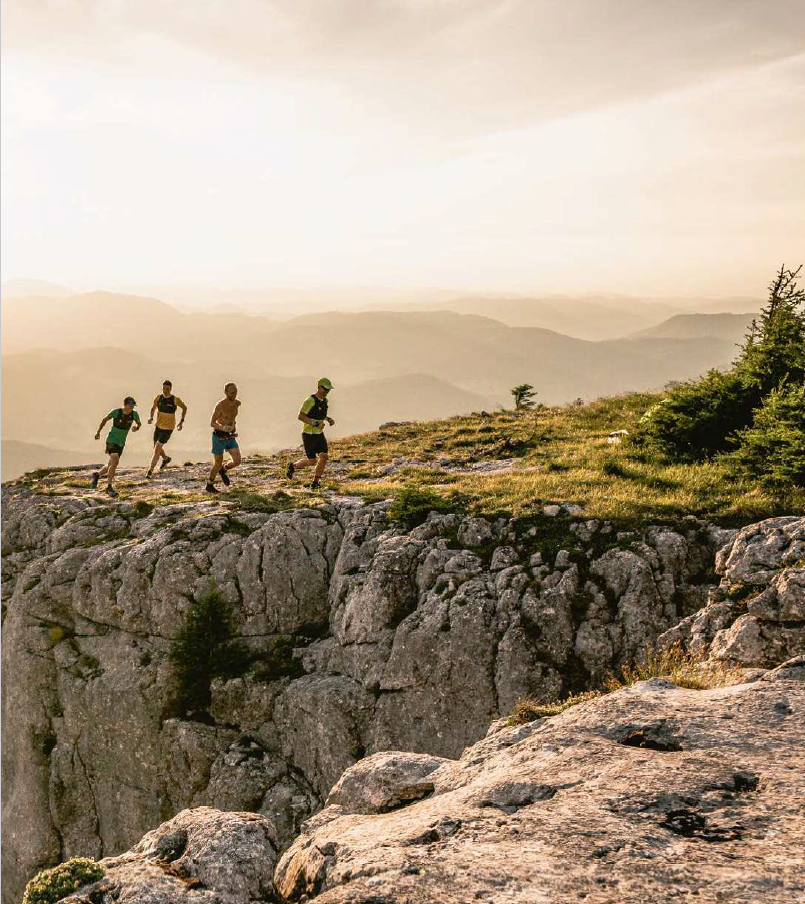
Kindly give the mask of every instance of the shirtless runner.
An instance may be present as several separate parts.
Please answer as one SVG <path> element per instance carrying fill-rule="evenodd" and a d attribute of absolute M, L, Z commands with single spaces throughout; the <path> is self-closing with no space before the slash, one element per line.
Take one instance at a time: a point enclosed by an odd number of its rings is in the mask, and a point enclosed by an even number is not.
<path fill-rule="evenodd" d="M 236 437 L 236 420 L 241 402 L 237 398 L 238 387 L 233 383 L 227 383 L 224 388 L 225 397 L 217 403 L 212 415 L 210 424 L 213 430 L 212 439 L 213 463 L 206 486 L 206 491 L 210 493 L 219 493 L 214 484 L 216 476 L 220 473 L 222 482 L 228 487 L 231 482 L 228 472 L 240 464 L 241 456 Z M 232 460 L 225 467 L 223 463 L 225 450 L 229 452 Z"/>

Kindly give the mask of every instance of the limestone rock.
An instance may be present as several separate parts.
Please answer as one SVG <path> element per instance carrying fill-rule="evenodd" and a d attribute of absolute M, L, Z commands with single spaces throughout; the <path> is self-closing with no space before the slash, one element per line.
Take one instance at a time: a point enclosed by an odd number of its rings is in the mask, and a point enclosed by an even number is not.
<path fill-rule="evenodd" d="M 706 605 L 716 549 L 702 526 L 650 529 L 620 538 L 583 522 L 590 544 L 568 528 L 566 565 L 553 568 L 557 548 L 509 521 L 434 514 L 410 531 L 388 521 L 386 504 L 334 497 L 324 506 L 270 515 L 243 511 L 226 499 L 161 506 L 152 512 L 90 496 L 37 496 L 19 487 L 3 487 L 3 594 L 7 608 L 3 631 L 3 729 L 4 900 L 16 902 L 34 870 L 74 855 L 107 856 L 124 851 L 172 812 L 208 805 L 231 811 L 253 810 L 271 818 L 283 848 L 322 805 L 345 769 L 384 751 L 401 749 L 432 757 L 457 757 L 524 695 L 547 701 L 601 682 L 611 670 Z M 248 660 L 237 674 L 221 674 L 209 683 L 209 705 L 191 713 L 176 709 L 171 652 L 188 614 L 212 585 L 217 590 Z M 729 568 L 741 569 L 741 549 L 763 548 L 762 567 L 774 572 L 775 554 L 790 573 L 775 582 L 762 612 L 797 614 L 801 585 L 796 570 L 797 524 L 777 518 L 766 543 L 742 532 L 730 538 Z M 765 648 L 764 667 L 792 657 L 795 633 Z M 740 613 L 730 611 L 723 620 L 711 619 L 708 630 L 729 629 Z M 544 524 L 553 535 L 571 516 L 559 512 Z M 774 624 L 788 632 L 792 623 L 765 621 L 763 638 Z"/>
<path fill-rule="evenodd" d="M 783 679 L 709 691 L 682 690 L 665 681 L 645 682 L 570 709 L 556 717 L 513 728 L 501 728 L 432 773 L 433 795 L 392 811 L 368 815 L 348 814 L 333 806 L 312 822 L 279 861 L 274 880 L 283 900 L 336 904 L 425 902 L 459 904 L 481 900 L 552 904 L 580 900 L 614 904 L 662 904 L 671 900 L 779 904 L 801 899 L 805 893 L 802 850 L 805 839 L 805 820 L 794 804 L 805 796 L 805 684 Z M 362 764 L 341 779 L 374 783 L 370 764 Z"/>
<path fill-rule="evenodd" d="M 172 904 L 176 902 L 205 902 L 223 904 L 250 904 L 257 901 L 269 901 L 273 896 L 272 870 L 276 859 L 276 833 L 271 823 L 263 817 L 252 813 L 225 813 L 205 807 L 184 811 L 145 836 L 127 853 L 100 861 L 106 875 L 99 881 L 64 899 L 67 904 L 114 904 L 143 904 Z"/>

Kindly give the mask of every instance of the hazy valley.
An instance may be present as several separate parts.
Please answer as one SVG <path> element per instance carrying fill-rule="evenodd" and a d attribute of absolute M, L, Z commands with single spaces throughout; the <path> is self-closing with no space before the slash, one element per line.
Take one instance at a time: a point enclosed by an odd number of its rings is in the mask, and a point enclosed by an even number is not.
<path fill-rule="evenodd" d="M 166 377 L 191 409 L 184 432 L 172 438 L 171 454 L 194 460 L 207 455 L 209 415 L 225 381 L 237 381 L 243 406 L 239 427 L 243 449 L 269 451 L 297 444 L 297 407 L 323 373 L 337 384 L 331 402 L 336 423 L 332 437 L 370 430 L 387 421 L 425 419 L 509 405 L 512 385 L 532 382 L 544 404 L 559 404 L 621 392 L 660 388 L 668 382 L 696 377 L 708 368 L 728 365 L 752 315 L 744 313 L 690 313 L 680 304 L 650 303 L 624 297 L 527 299 L 471 297 L 439 302 L 442 310 L 419 309 L 410 301 L 398 310 L 342 310 L 305 313 L 290 319 L 280 312 L 254 314 L 245 309 L 183 311 L 156 298 L 101 292 L 68 295 L 58 287 L 22 284 L 48 294 L 14 297 L 14 286 L 6 287 L 2 306 L 3 480 L 35 467 L 100 460 L 102 447 L 92 439 L 99 420 L 127 394 L 134 394 L 143 416 Z M 127 462 L 144 465 L 150 454 L 150 432 L 145 429 L 128 444 Z M 718 308 L 752 304 L 747 299 L 698 302 Z"/>

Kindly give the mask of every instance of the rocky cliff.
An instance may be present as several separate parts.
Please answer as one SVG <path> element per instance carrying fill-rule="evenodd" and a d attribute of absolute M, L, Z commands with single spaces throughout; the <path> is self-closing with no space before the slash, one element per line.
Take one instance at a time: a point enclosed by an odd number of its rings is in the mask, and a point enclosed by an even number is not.
<path fill-rule="evenodd" d="M 767 668 L 801 651 L 805 634 L 805 518 L 774 519 L 735 533 L 695 521 L 623 532 L 571 508 L 512 521 L 435 514 L 411 530 L 388 521 L 385 504 L 333 497 L 320 506 L 270 514 L 245 510 L 225 499 L 150 507 L 130 501 L 108 502 L 90 494 L 48 496 L 20 485 L 3 489 L 3 759 L 4 901 L 17 901 L 26 880 L 39 869 L 74 855 L 115 857 L 183 808 L 209 806 L 224 811 L 254 811 L 270 821 L 272 851 L 281 852 L 298 836 L 303 821 L 319 810 L 344 771 L 394 749 L 432 758 L 456 758 L 524 695 L 548 701 L 599 683 L 607 673 L 655 642 L 682 641 L 739 664 Z M 192 706 L 183 701 L 176 649 L 200 600 L 213 594 L 240 654 L 217 671 Z M 344 873 L 315 871 L 299 852 L 319 829 L 330 831 L 331 807 L 285 854 L 279 880 L 288 898 L 343 884 Z M 469 773 L 441 787 L 470 783 Z M 445 840 L 429 828 L 428 844 Z"/>

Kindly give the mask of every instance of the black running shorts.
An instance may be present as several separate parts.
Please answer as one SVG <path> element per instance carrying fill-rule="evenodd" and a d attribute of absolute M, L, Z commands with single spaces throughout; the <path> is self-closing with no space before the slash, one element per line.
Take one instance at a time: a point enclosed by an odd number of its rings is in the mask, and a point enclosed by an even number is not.
<path fill-rule="evenodd" d="M 108 442 L 106 444 L 106 451 L 105 449 L 107 455 L 116 454 L 120 457 L 123 453 L 123 447 L 117 444 Z"/>
<path fill-rule="evenodd" d="M 303 433 L 302 436 L 305 453 L 307 458 L 311 459 L 316 457 L 316 455 L 328 452 L 328 445 L 326 437 L 323 433 L 315 434 L 307 433 Z"/>
<path fill-rule="evenodd" d="M 154 444 L 158 443 L 166 444 L 170 438 L 173 431 L 172 429 L 167 429 L 155 427 L 153 437 Z"/>

